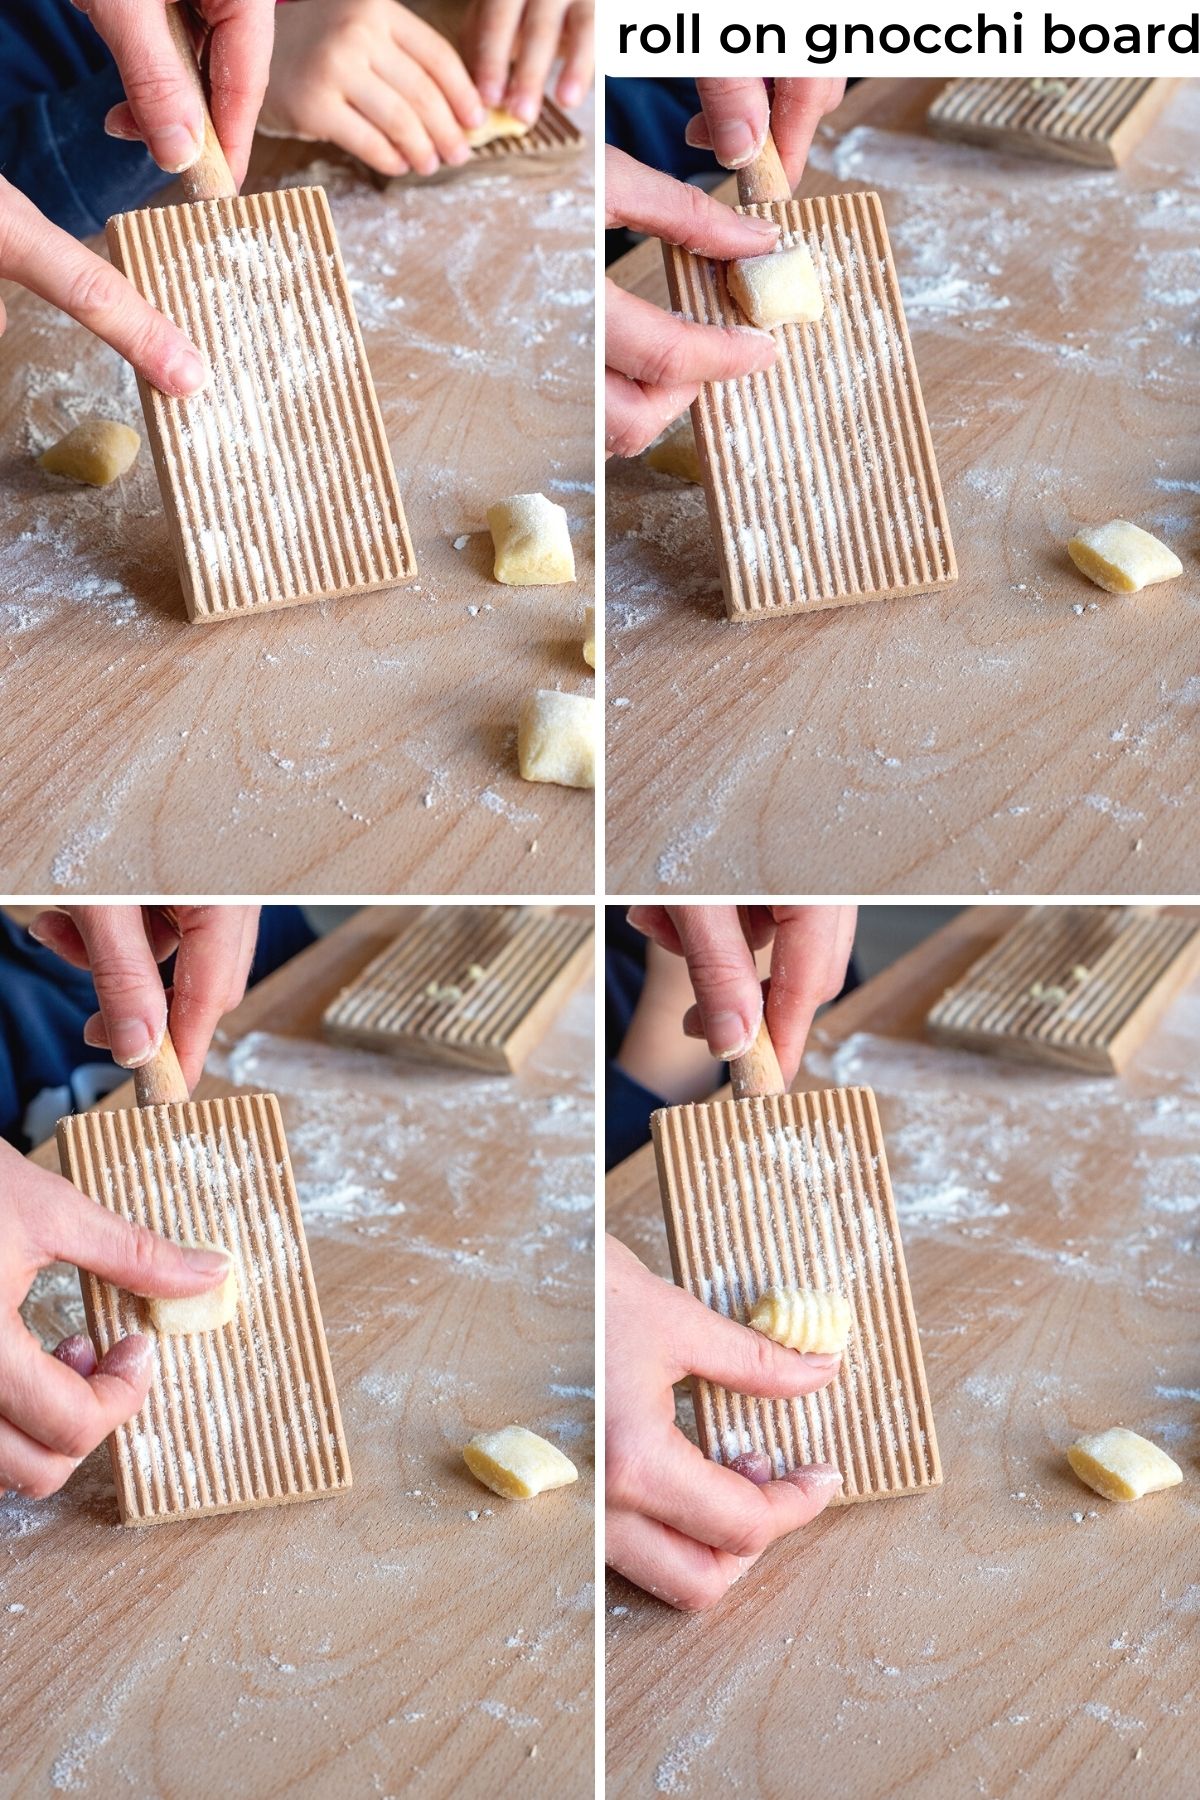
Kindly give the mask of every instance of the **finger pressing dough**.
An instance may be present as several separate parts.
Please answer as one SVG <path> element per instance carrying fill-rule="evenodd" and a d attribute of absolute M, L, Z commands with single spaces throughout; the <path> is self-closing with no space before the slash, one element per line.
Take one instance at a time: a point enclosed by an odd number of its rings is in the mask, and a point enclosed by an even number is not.
<path fill-rule="evenodd" d="M 645 456 L 646 463 L 656 470 L 699 485 L 702 480 L 699 458 L 691 421 L 686 419 L 678 427 L 649 448 Z"/>
<path fill-rule="evenodd" d="M 824 304 L 819 282 L 809 251 L 803 244 L 797 244 L 764 254 L 734 261 L 727 266 L 727 283 L 730 294 L 750 322 L 757 327 L 769 329 L 791 323 L 812 322 L 823 316 Z"/>
<path fill-rule="evenodd" d="M 198 1295 L 176 1298 L 147 1297 L 146 1303 L 150 1322 L 160 1335 L 182 1335 L 187 1333 L 216 1330 L 232 1321 L 236 1315 L 239 1301 L 239 1288 L 236 1271 L 231 1263 L 227 1276 L 219 1286 Z M 192 1247 L 224 1252 L 224 1247 L 204 1240 L 187 1240 Z"/>
<path fill-rule="evenodd" d="M 134 464 L 142 441 L 137 431 L 122 423 L 109 420 L 95 419 L 79 424 L 39 457 L 40 466 L 49 472 L 80 482 L 97 486 L 107 485 L 124 473 Z"/>
<path fill-rule="evenodd" d="M 494 546 L 494 573 L 496 580 L 509 585 L 549 585 L 575 581 L 575 564 L 565 510 L 540 493 L 514 495 L 489 507 L 487 519 Z"/>
<path fill-rule="evenodd" d="M 1156 1445 L 1126 1428 L 1114 1427 L 1101 1432 L 1082 1436 L 1066 1452 L 1070 1467 L 1084 1483 L 1105 1498 L 1114 1501 L 1131 1501 L 1182 1482 L 1182 1471 L 1168 1455 Z"/>
<path fill-rule="evenodd" d="M 502 107 L 489 107 L 484 121 L 478 126 L 465 131 L 465 139 L 470 148 L 479 148 L 500 138 L 525 136 L 531 128 L 529 124 Z"/>
<path fill-rule="evenodd" d="M 554 690 L 538 690 L 523 703 L 518 725 L 518 759 L 522 779 L 589 789 L 595 787 L 595 702 L 591 697 L 574 695 Z"/>
<path fill-rule="evenodd" d="M 1182 574 L 1182 564 L 1174 552 L 1150 534 L 1127 520 L 1115 519 L 1106 524 L 1081 526 L 1067 546 L 1069 556 L 1082 573 L 1104 590 L 1114 593 L 1136 592 L 1147 586 L 1177 577 Z"/>
<path fill-rule="evenodd" d="M 582 651 L 585 662 L 594 669 L 596 665 L 595 624 L 595 605 L 590 605 L 585 609 L 584 636 Z"/>
<path fill-rule="evenodd" d="M 849 1334 L 851 1318 L 848 1302 L 840 1295 L 819 1290 L 771 1289 L 762 1295 L 750 1312 L 748 1322 L 751 1327 L 784 1346 L 798 1351 L 829 1354 L 844 1349 Z"/>
<path fill-rule="evenodd" d="M 578 1479 L 578 1471 L 569 1459 L 548 1441 L 520 1425 L 510 1425 L 497 1430 L 478 1434 L 464 1447 L 463 1457 L 472 1474 L 493 1491 L 506 1498 L 528 1498 L 546 1490 L 571 1484 Z"/>

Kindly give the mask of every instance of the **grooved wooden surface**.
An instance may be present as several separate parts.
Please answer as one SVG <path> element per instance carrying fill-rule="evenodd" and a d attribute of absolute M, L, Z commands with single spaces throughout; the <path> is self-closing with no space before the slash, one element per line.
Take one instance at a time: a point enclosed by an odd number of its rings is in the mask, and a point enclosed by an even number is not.
<path fill-rule="evenodd" d="M 238 198 L 143 208 L 111 218 L 107 234 L 112 259 L 150 303 L 173 319 L 202 351 L 213 372 L 207 387 L 184 401 L 138 383 L 189 618 L 201 622 L 314 600 L 362 593 L 412 580 L 416 567 L 390 451 L 325 192 L 316 185 Z"/>
<path fill-rule="evenodd" d="M 330 1495 L 350 1485 L 352 1473 L 277 1100 L 264 1094 L 70 1116 L 58 1128 L 63 1172 L 78 1188 L 120 1216 L 178 1241 L 214 1243 L 231 1253 L 239 1284 L 237 1318 L 217 1331 L 156 1338 L 155 1373 L 146 1405 L 108 1440 L 122 1523 L 136 1526 Z M 136 1298 L 84 1272 L 81 1278 L 90 1334 L 100 1356 L 123 1335 L 148 1329 L 145 1308 Z"/>
<path fill-rule="evenodd" d="M 784 244 L 805 243 L 812 257 L 826 305 L 821 320 L 779 328 L 780 349 L 774 367 L 733 381 L 707 384 L 693 403 L 692 416 L 728 615 L 734 619 L 757 619 L 921 592 L 956 580 L 956 568 L 948 521 L 879 196 L 859 192 L 737 209 L 779 222 Z M 663 245 L 672 304 L 685 317 L 716 326 L 744 325 L 744 317 L 727 292 L 723 266 L 677 246 Z"/>
<path fill-rule="evenodd" d="M 568 116 L 547 97 L 536 122 L 524 135 L 497 138 L 473 150 L 472 163 L 506 163 L 512 160 L 536 159 L 574 153 L 582 149 L 585 138 Z"/>
<path fill-rule="evenodd" d="M 1200 928 L 1193 921 L 1136 908 L 1044 906 L 1031 912 L 935 1004 L 927 1022 L 932 1038 L 963 1047 L 1086 1070 L 1116 1073 L 1144 1040 L 1164 1010 L 1200 968 Z"/>
<path fill-rule="evenodd" d="M 853 1320 L 840 1372 L 829 1388 L 793 1401 L 764 1401 L 697 1380 L 695 1394 L 699 1442 L 707 1455 L 723 1464 L 751 1451 L 767 1453 L 778 1476 L 806 1461 L 832 1462 L 844 1475 L 844 1502 L 895 1497 L 939 1484 L 941 1472 L 920 1347 L 874 1097 L 866 1088 L 668 1107 L 653 1115 L 654 1140 L 675 1280 L 715 1310 L 742 1322 L 768 1287 L 813 1288 L 839 1293 L 849 1301 Z"/>
<path fill-rule="evenodd" d="M 1152 124 L 1176 83 L 1160 78 L 1051 77 L 1037 83 L 1029 79 L 967 78 L 950 81 L 934 99 L 927 116 L 934 135 L 1007 151 L 1017 151 L 1102 167 L 1118 166 Z"/>
<path fill-rule="evenodd" d="M 485 1069 L 513 1070 L 527 1054 L 591 964 L 592 921 L 532 907 L 434 907 L 369 966 L 328 1008 L 322 1021 L 327 1035 L 339 1041 Z"/>

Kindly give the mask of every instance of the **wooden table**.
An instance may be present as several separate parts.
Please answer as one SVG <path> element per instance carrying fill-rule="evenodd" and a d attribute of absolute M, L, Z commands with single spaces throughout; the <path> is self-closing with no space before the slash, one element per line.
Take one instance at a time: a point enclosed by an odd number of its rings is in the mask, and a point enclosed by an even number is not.
<path fill-rule="evenodd" d="M 142 424 L 134 383 L 121 359 L 70 320 L 6 282 L 0 287 L 11 320 L 0 350 L 0 751 L 7 793 L 0 887 L 12 891 L 290 893 L 591 892 L 593 795 L 520 781 L 514 739 L 521 700 L 539 686 L 593 691 L 580 646 L 592 581 L 594 200 L 591 145 L 576 158 L 499 173 L 480 167 L 443 182 L 378 188 L 360 168 L 317 147 L 259 141 L 249 188 L 314 179 L 328 188 L 421 571 L 414 586 L 205 627 L 187 624 L 148 449 L 118 485 L 90 491 L 44 475 L 32 456 L 82 416 L 100 413 Z M 539 489 L 568 510 L 580 578 L 574 588 L 507 589 L 493 580 L 485 508 L 506 494 Z M 577 121 L 590 133 L 590 102 Z"/>
<path fill-rule="evenodd" d="M 271 1086 L 280 1096 L 349 1442 L 355 1487 L 343 1498 L 135 1531 L 117 1525 L 108 1453 L 102 1446 L 52 1501 L 0 1500 L 0 1786 L 7 1797 L 62 1791 L 201 1800 L 218 1793 L 297 1797 L 476 1792 L 480 1766 L 498 1788 L 537 1776 L 547 1791 L 591 1795 L 593 1506 L 591 1493 L 593 1052 L 591 983 L 578 990 L 520 1076 L 493 1079 L 323 1046 L 317 1024 L 323 1006 L 404 924 L 404 908 L 369 908 L 258 986 L 226 1024 L 200 1093 Z M 474 1430 L 514 1418 L 547 1433 L 578 1463 L 580 1483 L 525 1505 L 500 1501 L 468 1476 L 459 1449 Z M 81 1327 L 77 1274 L 60 1267 L 41 1279 L 28 1318 L 46 1342 Z M 52 1145 L 37 1160 L 57 1166 Z"/>
<path fill-rule="evenodd" d="M 635 463 L 607 465 L 608 887 L 614 891 L 885 893 L 1190 892 L 1200 885 L 1200 841 L 1192 820 L 1200 660 L 1197 656 L 1195 318 L 1200 279 L 1200 87 L 1184 82 L 1122 172 L 1096 172 L 932 141 L 923 122 L 936 82 L 863 81 L 820 130 L 800 194 L 878 189 L 883 200 L 959 557 L 960 581 L 940 594 L 746 626 L 726 622 L 701 490 Z M 1063 550 L 1075 521 L 1130 517 L 1170 542 L 1185 561 L 1184 577 L 1128 600 L 1106 596 L 1074 571 Z M 651 242 L 609 269 L 619 283 L 665 303 L 660 250 Z"/>
<path fill-rule="evenodd" d="M 1199 1705 L 1194 1652 L 1200 1476 L 1195 1308 L 1200 1167 L 1200 987 L 1184 993 L 1119 1081 L 1032 1069 L 926 1045 L 921 1022 L 934 999 L 1013 920 L 1013 912 L 994 907 L 965 913 L 822 1018 L 801 1077 L 804 1087 L 870 1083 L 879 1099 L 945 1472 L 945 1487 L 926 1496 L 829 1511 L 792 1541 L 773 1547 L 713 1613 L 681 1617 L 614 1577 L 609 1587 L 609 1796 L 845 1794 L 859 1800 L 955 1800 L 967 1796 L 1189 1793 Z M 1077 1431 L 1121 1421 L 1164 1445 L 1185 1471 L 1185 1486 L 1127 1507 L 1105 1503 L 1072 1477 L 1062 1453 Z M 609 1189 L 609 1226 L 661 1274 L 669 1269 L 650 1149 L 615 1170 Z"/>

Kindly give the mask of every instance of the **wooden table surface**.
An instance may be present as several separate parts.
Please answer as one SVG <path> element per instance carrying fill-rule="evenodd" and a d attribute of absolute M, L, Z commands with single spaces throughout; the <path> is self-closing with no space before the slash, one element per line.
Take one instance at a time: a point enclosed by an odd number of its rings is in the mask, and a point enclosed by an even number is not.
<path fill-rule="evenodd" d="M 1193 744 L 1199 697 L 1194 338 L 1200 278 L 1200 83 L 1183 81 L 1122 172 L 1099 172 L 933 141 L 923 124 L 934 81 L 863 81 L 821 128 L 799 193 L 881 192 L 950 515 L 961 579 L 939 594 L 751 625 L 726 622 L 701 490 L 634 463 L 608 465 L 607 596 L 608 863 L 610 891 L 886 893 L 1188 893 L 1200 886 Z M 1126 600 L 1105 595 L 1073 570 L 1063 548 L 1075 522 L 1126 516 L 1167 540 L 1184 559 L 1184 577 Z M 608 271 L 620 282 L 665 303 L 660 250 L 651 242 Z"/>
<path fill-rule="evenodd" d="M 79 418 L 97 413 L 143 424 L 133 377 L 115 354 L 50 306 L 0 282 L 10 324 L 0 344 L 0 747 L 7 797 L 0 889 L 16 892 L 490 893 L 591 892 L 593 795 L 519 779 L 514 739 L 521 700 L 539 686 L 594 691 L 581 651 L 584 604 L 592 598 L 594 213 L 592 153 L 502 173 L 479 167 L 440 183 L 377 187 L 361 168 L 318 147 L 259 140 L 249 189 L 311 179 L 327 186 L 420 567 L 415 585 L 207 626 L 188 625 L 148 448 L 117 485 L 93 491 L 44 475 L 32 458 Z M 493 581 L 485 509 L 505 494 L 539 489 L 568 510 L 580 579 L 575 587 L 511 589 Z M 591 134 L 590 101 L 576 121 Z"/>
<path fill-rule="evenodd" d="M 928 1046 L 921 1025 L 930 1004 L 1015 917 L 1010 909 L 968 911 L 822 1017 L 801 1076 L 803 1087 L 869 1083 L 878 1095 L 946 1480 L 930 1495 L 832 1510 L 795 1538 L 770 1549 L 716 1611 L 685 1617 L 610 1579 L 608 1679 L 609 1796 L 845 1794 L 859 1800 L 954 1800 L 967 1796 L 1189 1793 L 1200 1702 L 1195 1665 L 1200 1458 L 1195 1310 L 1200 1167 L 1200 986 L 1183 994 L 1119 1081 L 1037 1069 Z M 1161 1443 L 1184 1469 L 1185 1486 L 1130 1506 L 1108 1504 L 1074 1480 L 1062 1453 L 1079 1431 L 1121 1422 Z M 642 1150 L 612 1175 L 608 1225 L 659 1273 L 670 1273 L 651 1151 Z"/>
<path fill-rule="evenodd" d="M 367 909 L 257 987 L 225 1025 L 200 1094 L 267 1087 L 280 1097 L 349 1443 L 355 1485 L 346 1497 L 135 1531 L 118 1525 L 106 1446 L 51 1501 L 0 1500 L 0 1788 L 7 1797 L 63 1792 L 203 1800 L 217 1793 L 307 1797 L 472 1792 L 482 1765 L 497 1789 L 537 1777 L 554 1793 L 591 1795 L 593 1694 L 592 1315 L 592 991 L 585 982 L 518 1077 L 482 1077 L 322 1045 L 316 1024 L 327 1001 L 404 925 L 403 909 Z M 579 1483 L 526 1504 L 504 1502 L 473 1481 L 461 1462 L 460 1447 L 477 1428 L 517 1419 L 557 1441 L 580 1467 Z M 82 1327 L 76 1271 L 59 1268 L 41 1278 L 27 1317 L 46 1342 Z M 37 1160 L 57 1166 L 52 1145 Z"/>

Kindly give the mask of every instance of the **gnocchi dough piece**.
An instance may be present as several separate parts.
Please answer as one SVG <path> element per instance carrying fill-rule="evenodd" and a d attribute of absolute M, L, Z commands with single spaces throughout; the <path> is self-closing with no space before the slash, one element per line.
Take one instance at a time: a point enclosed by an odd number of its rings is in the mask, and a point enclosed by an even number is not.
<path fill-rule="evenodd" d="M 698 452 L 690 420 L 685 419 L 679 426 L 649 448 L 645 456 L 647 465 L 659 471 L 696 484 L 703 482 Z"/>
<path fill-rule="evenodd" d="M 1180 560 L 1167 546 L 1133 523 L 1121 518 L 1103 524 L 1082 526 L 1067 544 L 1067 551 L 1076 567 L 1098 586 L 1111 593 L 1131 593 L 1153 584 L 1178 577 L 1183 572 Z"/>
<path fill-rule="evenodd" d="M 595 605 L 590 605 L 585 609 L 584 630 L 584 639 L 582 649 L 583 658 L 590 667 L 596 669 L 595 622 Z"/>
<path fill-rule="evenodd" d="M 239 1299 L 239 1286 L 236 1272 L 231 1263 L 227 1276 L 219 1286 L 202 1294 L 179 1298 L 148 1297 L 145 1302 L 151 1323 L 160 1335 L 172 1336 L 218 1329 L 231 1322 L 237 1314 Z M 192 1247 L 225 1252 L 223 1246 L 204 1240 L 182 1240 Z"/>
<path fill-rule="evenodd" d="M 518 725 L 518 760 L 521 777 L 528 782 L 545 782 L 580 788 L 595 788 L 595 699 L 551 690 L 538 690 L 523 703 Z"/>
<path fill-rule="evenodd" d="M 759 255 L 734 261 L 727 266 L 727 284 L 730 293 L 740 309 L 754 326 L 767 329 L 793 323 L 812 322 L 823 316 L 824 303 L 816 271 L 807 247 L 801 243 Z"/>
<path fill-rule="evenodd" d="M 510 1425 L 497 1430 L 476 1434 L 463 1449 L 464 1460 L 473 1475 L 494 1492 L 506 1498 L 528 1498 L 546 1490 L 571 1484 L 578 1479 L 578 1471 L 570 1460 L 556 1447 L 528 1429 L 518 1425 Z"/>
<path fill-rule="evenodd" d="M 40 466 L 48 472 L 94 486 L 107 485 L 129 470 L 136 459 L 141 441 L 139 433 L 125 424 L 110 420 L 93 419 L 76 426 L 38 458 Z"/>
<path fill-rule="evenodd" d="M 465 132 L 466 143 L 472 148 L 480 148 L 500 138 L 525 136 L 531 128 L 529 124 L 502 107 L 488 107 L 486 119 L 478 126 Z"/>
<path fill-rule="evenodd" d="M 540 493 L 513 495 L 487 508 L 487 520 L 494 543 L 494 579 L 509 585 L 549 585 L 575 581 L 574 559 L 565 510 Z"/>
<path fill-rule="evenodd" d="M 1125 1428 L 1115 1427 L 1080 1437 L 1066 1452 L 1068 1463 L 1081 1481 L 1108 1500 L 1131 1501 L 1182 1482 L 1182 1471 L 1170 1457 L 1154 1443 Z"/>
<path fill-rule="evenodd" d="M 748 1323 L 754 1329 L 786 1347 L 799 1351 L 828 1354 L 844 1349 L 850 1330 L 851 1316 L 848 1302 L 840 1295 L 820 1290 L 768 1289 L 757 1302 L 749 1314 Z"/>

